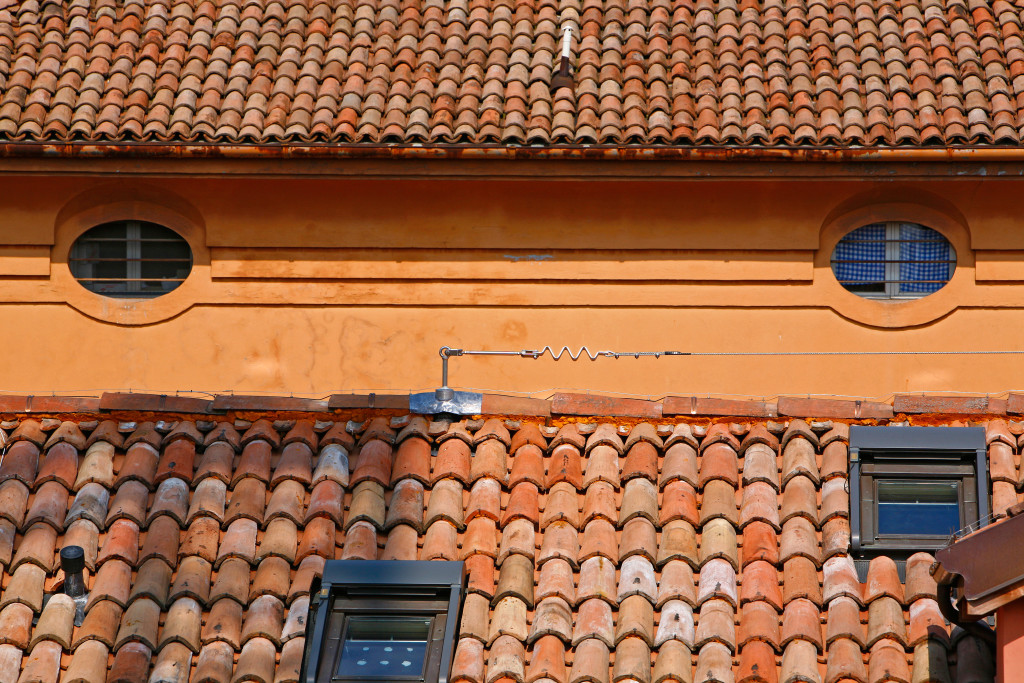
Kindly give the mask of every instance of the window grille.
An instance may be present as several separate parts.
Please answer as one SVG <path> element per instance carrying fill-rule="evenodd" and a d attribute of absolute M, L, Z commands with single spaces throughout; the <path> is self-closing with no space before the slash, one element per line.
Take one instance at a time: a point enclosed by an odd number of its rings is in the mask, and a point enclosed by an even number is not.
<path fill-rule="evenodd" d="M 82 234 L 73 244 L 68 262 L 72 274 L 86 289 L 105 296 L 121 298 L 153 298 L 171 291 L 179 286 L 190 273 L 192 265 L 192 253 L 187 241 L 169 228 L 152 223 L 137 221 L 118 221 L 94 227 Z"/>
<path fill-rule="evenodd" d="M 868 225 L 855 229 L 842 238 L 834 249 L 831 260 L 832 269 L 837 279 L 844 288 L 866 298 L 885 299 L 908 299 L 919 298 L 942 288 L 952 276 L 956 263 L 956 253 L 949 241 L 939 232 L 917 224 L 892 222 Z"/>

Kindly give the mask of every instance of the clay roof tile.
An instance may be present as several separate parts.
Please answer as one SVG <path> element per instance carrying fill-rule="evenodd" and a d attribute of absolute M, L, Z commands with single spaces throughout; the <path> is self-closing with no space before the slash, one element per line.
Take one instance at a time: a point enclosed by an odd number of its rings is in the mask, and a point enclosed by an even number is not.
<path fill-rule="evenodd" d="M 573 568 L 568 561 L 560 558 L 555 558 L 541 564 L 536 586 L 536 598 L 540 600 L 549 597 L 559 597 L 570 604 L 576 604 L 576 591 L 573 573 Z"/>
<path fill-rule="evenodd" d="M 582 560 L 580 567 L 580 575 L 577 590 L 577 600 L 582 601 L 591 598 L 600 598 L 613 603 L 617 603 L 616 582 L 616 567 L 614 561 L 602 556 L 597 556 Z"/>
<path fill-rule="evenodd" d="M 312 476 L 312 450 L 306 441 L 294 441 L 284 446 L 270 481 L 271 486 L 275 486 L 283 480 L 292 479 L 308 485 Z"/>
<path fill-rule="evenodd" d="M 867 646 L 870 648 L 882 639 L 891 639 L 905 645 L 907 640 L 906 626 L 903 610 L 898 601 L 888 596 L 875 598 L 868 606 L 868 617 Z"/>
<path fill-rule="evenodd" d="M 708 643 L 715 642 L 720 643 L 728 647 L 730 651 L 735 651 L 736 643 L 733 606 L 722 600 L 709 600 L 701 605 L 697 627 L 695 634 L 694 647 L 701 648 Z"/>
<path fill-rule="evenodd" d="M 159 558 L 151 558 L 140 565 L 136 577 L 131 586 L 131 590 L 128 600 L 132 601 L 141 597 L 146 597 L 158 603 L 162 608 L 166 606 L 171 581 L 172 571 L 171 565 Z M 180 579 L 191 574 L 187 567 L 188 563 L 206 562 L 200 558 L 192 557 L 184 560 L 178 569 L 178 575 Z M 207 572 L 206 584 L 208 593 L 209 581 L 209 568 Z"/>
<path fill-rule="evenodd" d="M 345 520 L 344 527 L 347 532 L 355 523 L 364 522 L 379 530 L 384 528 L 386 505 L 383 486 L 372 480 L 363 480 L 353 487 L 348 514 Z M 435 490 L 441 500 L 436 507 L 440 508 L 443 512 L 434 514 L 426 523 L 442 517 L 454 523 L 461 522 L 461 488 L 457 491 L 446 490 L 439 486 Z M 451 498 L 457 496 L 457 503 L 450 504 Z"/>
<path fill-rule="evenodd" d="M 158 466 L 154 479 L 154 483 L 159 483 L 168 478 L 175 477 L 190 483 L 193 476 L 193 466 L 195 458 L 195 443 L 188 439 L 180 438 L 169 443 L 164 449 L 158 461 Z"/>
<path fill-rule="evenodd" d="M 580 528 L 580 513 L 579 506 L 580 502 L 575 488 L 566 482 L 558 482 L 548 492 L 545 503 L 542 507 L 540 524 L 542 529 L 557 521 L 563 521 L 571 525 L 575 528 Z"/>
<path fill-rule="evenodd" d="M 609 683 L 610 655 L 610 649 L 606 642 L 598 638 L 587 638 L 578 643 L 575 649 L 573 666 L 570 675 L 570 680 L 574 683 L 578 681 L 593 681 L 597 683 Z"/>
<path fill-rule="evenodd" d="M 218 547 L 220 532 L 220 522 L 213 517 L 200 517 L 193 520 L 188 526 L 178 551 L 181 556 L 192 555 L 199 555 L 211 563 L 215 560 Z"/>
<path fill-rule="evenodd" d="M 650 683 L 651 677 L 650 654 L 650 647 L 644 639 L 637 637 L 626 637 L 616 645 L 613 672 L 613 681 L 618 681 L 626 679 L 636 681 L 640 683 Z"/>
<path fill-rule="evenodd" d="M 143 443 L 148 445 L 158 452 L 164 437 L 157 431 L 155 423 L 150 421 L 146 421 L 138 424 L 135 429 L 125 440 L 124 447 L 128 448 L 137 443 Z"/>
<path fill-rule="evenodd" d="M 483 441 L 490 439 L 497 439 L 507 447 L 511 447 L 512 439 L 510 433 L 501 420 L 494 418 L 489 418 L 484 423 L 476 432 L 473 437 L 473 443 L 478 444 Z"/>
<path fill-rule="evenodd" d="M 600 423 L 586 439 L 585 448 L 587 454 L 599 445 L 604 445 L 612 448 L 621 456 L 625 451 L 624 445 L 615 426 L 609 423 Z M 573 423 L 569 430 L 570 424 L 563 427 L 549 445 L 553 448 L 559 443 L 569 443 L 580 449 L 584 449 L 583 437 L 579 433 L 579 427 Z"/>
<path fill-rule="evenodd" d="M 929 571 L 935 559 L 928 553 L 916 553 L 908 558 L 906 565 L 905 599 L 908 604 L 912 604 L 916 600 L 920 598 L 930 598 L 936 594 L 936 581 Z"/>
<path fill-rule="evenodd" d="M 391 480 L 392 485 L 406 478 L 412 478 L 424 484 L 428 484 L 430 480 L 431 449 L 429 441 L 424 438 L 407 438 L 401 441 L 397 449 Z"/>
<path fill-rule="evenodd" d="M 703 488 L 700 509 L 700 520 L 702 524 L 712 519 L 723 518 L 735 525 L 739 520 L 735 488 L 727 482 L 719 479 L 708 481 Z"/>
<path fill-rule="evenodd" d="M 630 445 L 621 471 L 621 481 L 626 481 L 635 477 L 643 477 L 653 482 L 657 482 L 658 476 L 658 452 L 655 445 L 649 440 L 636 438 Z M 652 436 L 656 438 L 652 425 L 647 425 Z"/>
<path fill-rule="evenodd" d="M 78 450 L 84 450 L 86 447 L 86 438 L 79 428 L 78 423 L 67 421 L 63 421 L 57 429 L 52 432 L 44 445 L 44 449 L 48 451 L 57 444 L 62 443 L 66 443 Z"/>
<path fill-rule="evenodd" d="M 618 520 L 620 527 L 636 517 L 643 517 L 655 524 L 659 520 L 658 501 L 658 492 L 652 481 L 644 478 L 630 479 L 625 485 Z"/>
<path fill-rule="evenodd" d="M 599 444 L 588 451 L 584 478 L 582 484 L 586 488 L 598 481 L 603 481 L 618 489 L 620 481 L 619 453 L 612 447 L 606 444 Z"/>
<path fill-rule="evenodd" d="M 516 453 L 523 445 L 531 444 L 543 450 L 547 450 L 547 442 L 537 425 L 533 423 L 523 423 L 520 427 L 512 436 L 509 448 L 511 452 Z"/>
<path fill-rule="evenodd" d="M 140 534 L 139 525 L 129 519 L 122 518 L 113 522 L 108 529 L 100 549 L 96 563 L 101 565 L 109 559 L 118 559 L 133 565 L 137 562 L 140 545 Z"/>
<path fill-rule="evenodd" d="M 127 606 L 131 584 L 131 566 L 126 562 L 116 559 L 104 563 L 99 568 L 93 580 L 86 607 L 87 613 L 96 603 L 106 600 L 111 600 L 121 607 Z"/>
<path fill-rule="evenodd" d="M 740 526 L 744 527 L 752 521 L 760 521 L 768 524 L 777 530 L 781 530 L 779 515 L 779 503 L 776 490 L 770 485 L 762 481 L 758 481 L 745 484 L 742 491 L 742 500 L 740 508 Z"/>
<path fill-rule="evenodd" d="M 280 435 L 273 427 L 272 423 L 266 419 L 260 419 L 253 422 L 241 438 L 240 444 L 243 448 L 252 442 L 261 440 L 275 448 L 280 446 L 281 439 Z"/>
<path fill-rule="evenodd" d="M 198 683 L 212 683 L 218 681 L 225 681 L 230 678 L 234 663 L 234 650 L 230 645 L 219 641 L 204 645 L 200 651 L 196 662 L 195 675 Z"/>
<path fill-rule="evenodd" d="M 491 682 L 505 678 L 519 681 L 523 680 L 525 672 L 525 650 L 520 639 L 510 635 L 504 635 L 495 639 L 490 645 L 487 669 L 486 681 Z"/>
<path fill-rule="evenodd" d="M 698 478 L 698 485 L 703 488 L 709 481 L 720 479 L 729 483 L 734 487 L 738 485 L 738 461 L 736 451 L 731 444 L 723 442 L 716 442 L 704 447 L 703 441 L 700 462 L 700 468 Z"/>
<path fill-rule="evenodd" d="M 910 674 L 906 655 L 902 646 L 898 643 L 884 638 L 871 647 L 868 666 L 868 680 L 872 682 L 895 681 L 906 683 L 910 683 Z"/>
<path fill-rule="evenodd" d="M 10 603 L 0 611 L 0 643 L 13 645 L 20 649 L 27 649 L 29 644 L 29 635 L 33 627 L 33 611 L 31 607 L 22 603 Z"/>
<path fill-rule="evenodd" d="M 660 523 L 665 524 L 677 519 L 684 520 L 692 524 L 698 524 L 698 518 L 696 492 L 691 484 L 681 480 L 675 480 L 665 486 L 662 498 L 662 504 L 660 510 Z"/>
<path fill-rule="evenodd" d="M 17 479 L 28 485 L 32 485 L 36 477 L 39 458 L 39 447 L 35 443 L 25 440 L 12 443 L 0 463 L 0 481 L 5 481 L 11 479 Z"/>
<path fill-rule="evenodd" d="M 781 513 L 783 524 L 795 516 L 803 516 L 814 524 L 818 524 L 818 493 L 814 481 L 805 476 L 794 476 L 784 483 L 783 489 Z"/>
<path fill-rule="evenodd" d="M 194 446 L 202 446 L 204 443 L 204 437 L 198 428 L 195 422 L 191 420 L 179 420 L 168 433 L 163 442 L 168 445 L 174 441 L 184 439 L 192 442 Z"/>
<path fill-rule="evenodd" d="M 864 588 L 864 601 L 869 603 L 882 596 L 888 596 L 895 599 L 898 603 L 902 603 L 904 598 L 903 587 L 899 577 L 895 561 L 886 556 L 880 556 L 872 559 L 869 566 Z"/>
<path fill-rule="evenodd" d="M 145 677 L 151 663 L 152 650 L 142 642 L 128 642 L 122 647 L 117 649 L 107 679 L 108 683 L 129 683 L 140 680 Z"/>
<path fill-rule="evenodd" d="M 261 637 L 255 637 L 246 642 L 243 646 L 236 665 L 234 677 L 230 679 L 232 683 L 241 683 L 245 681 L 256 681 L 260 683 L 271 683 L 274 679 L 274 673 L 276 657 L 276 649 L 274 644 L 271 640 Z"/>
<path fill-rule="evenodd" d="M 206 478 L 199 482 L 192 494 L 186 522 L 191 523 L 196 517 L 207 516 L 214 518 L 219 522 L 223 521 L 226 505 L 227 487 L 223 481 L 213 478 Z M 131 484 L 140 485 L 136 482 L 128 482 L 124 486 Z"/>
<path fill-rule="evenodd" d="M 189 500 L 189 488 L 185 481 L 178 478 L 170 478 L 163 481 L 158 487 L 147 515 L 147 523 L 151 523 L 157 517 L 161 515 L 169 515 L 180 525 L 184 525 L 186 520 Z"/>
<path fill-rule="evenodd" d="M 41 424 L 36 419 L 28 418 L 20 421 L 15 429 L 10 435 L 8 442 L 13 443 L 21 441 L 26 441 L 34 445 L 37 449 L 41 449 L 47 440 L 47 436 L 43 430 Z"/>
<path fill-rule="evenodd" d="M 151 650 L 155 648 L 157 640 L 160 614 L 160 606 L 152 600 L 144 598 L 133 601 L 127 608 L 122 619 L 120 628 L 115 639 L 115 649 L 119 650 L 123 646 L 130 642 L 139 642 Z"/>
<path fill-rule="evenodd" d="M 539 519 L 539 493 L 536 485 L 528 482 L 523 482 L 513 486 L 504 512 L 501 519 L 502 527 L 514 519 L 525 519 L 535 524 Z M 452 482 L 459 487 L 460 507 L 457 519 L 461 521 L 461 485 L 451 480 L 446 480 L 435 485 L 434 492 L 438 491 L 438 487 L 447 482 Z M 431 493 L 431 503 L 433 503 L 435 494 Z"/>
<path fill-rule="evenodd" d="M 725 559 L 717 558 L 708 561 L 701 566 L 697 598 L 698 604 L 710 599 L 722 599 L 738 605 L 736 572 L 735 567 Z"/>
<path fill-rule="evenodd" d="M 741 443 L 732 432 L 728 423 L 714 423 L 707 428 L 707 432 L 701 440 L 700 447 L 702 456 L 708 448 L 715 444 L 723 444 L 735 451 L 739 451 L 741 447 Z"/>
<path fill-rule="evenodd" d="M 727 681 L 732 679 L 732 654 L 727 646 L 719 642 L 715 641 L 706 644 L 699 650 L 694 675 L 694 680 L 704 680 Z"/>
<path fill-rule="evenodd" d="M 207 445 L 203 454 L 198 460 L 197 470 L 193 479 L 202 481 L 209 477 L 213 477 L 227 484 L 232 478 L 233 469 L 232 464 L 236 452 L 232 446 L 225 442 L 218 441 Z M 145 481 L 152 481 L 151 477 Z"/>
<path fill-rule="evenodd" d="M 664 461 L 662 466 L 660 484 L 663 487 L 674 480 L 683 480 L 696 488 L 698 480 L 696 445 L 684 440 L 680 440 L 670 446 L 665 453 Z"/>
<path fill-rule="evenodd" d="M 19 683 L 28 683 L 32 682 L 45 683 L 56 683 L 60 672 L 61 645 L 51 640 L 44 640 L 34 646 L 28 654 L 24 662 L 18 679 Z"/>
<path fill-rule="evenodd" d="M 534 643 L 547 636 L 554 636 L 564 643 L 568 643 L 572 641 L 573 619 L 573 613 L 568 603 L 560 597 L 548 597 L 538 602 L 532 623 L 527 643 Z"/>
<path fill-rule="evenodd" d="M 814 443 L 805 438 L 790 438 L 783 448 L 782 473 L 782 482 L 784 486 L 795 476 L 803 475 L 811 479 L 813 483 L 817 484 L 819 479 L 819 471 L 816 463 Z"/>
<path fill-rule="evenodd" d="M 139 443 L 129 448 L 115 483 L 119 485 L 125 481 L 133 480 L 141 482 L 148 488 L 153 488 L 158 464 L 158 453 L 148 443 Z M 87 466 L 96 471 L 99 479 L 105 479 L 108 463 L 113 457 L 113 447 L 106 442 L 101 441 L 90 447 L 85 460 L 80 467 L 79 480 Z"/>
<path fill-rule="evenodd" d="M 864 664 L 860 646 L 852 640 L 840 639 L 830 645 L 828 652 L 825 676 L 825 683 L 834 683 L 845 680 L 857 681 L 859 683 L 868 683 L 867 670 Z"/>
<path fill-rule="evenodd" d="M 272 455 L 272 445 L 264 439 L 251 440 L 243 447 L 241 456 L 228 486 L 233 489 L 242 479 L 251 478 L 267 483 L 270 478 L 270 466 Z"/>
<path fill-rule="evenodd" d="M 474 482 L 483 477 L 490 477 L 502 483 L 506 483 L 508 479 L 507 460 L 507 448 L 500 440 L 490 439 L 482 442 L 476 446 L 475 453 L 469 464 L 469 479 Z"/>
<path fill-rule="evenodd" d="M 85 445 L 86 450 L 98 441 L 106 441 L 110 443 L 118 449 L 123 448 L 124 440 L 118 429 L 117 423 L 112 420 L 103 420 L 90 434 Z"/>
<path fill-rule="evenodd" d="M 70 444 L 61 442 L 55 445 L 48 450 L 39 469 L 35 482 L 36 486 L 47 481 L 57 481 L 66 488 L 71 489 L 77 477 L 79 461 L 78 451 Z"/>
<path fill-rule="evenodd" d="M 547 683 L 567 683 L 567 672 L 565 662 L 565 646 L 558 638 L 552 635 L 547 635 L 542 637 L 534 644 L 529 666 L 527 670 L 527 680 L 534 681 L 543 681 Z"/>

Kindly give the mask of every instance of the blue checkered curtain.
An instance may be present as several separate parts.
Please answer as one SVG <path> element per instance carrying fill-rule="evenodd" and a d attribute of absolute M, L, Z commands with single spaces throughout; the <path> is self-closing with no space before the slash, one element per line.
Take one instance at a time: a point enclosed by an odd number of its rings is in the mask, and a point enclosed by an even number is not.
<path fill-rule="evenodd" d="M 844 286 L 853 287 L 876 284 L 881 285 L 885 280 L 886 224 L 873 224 L 858 228 L 849 233 L 837 244 L 833 256 L 833 266 L 836 277 Z"/>
<path fill-rule="evenodd" d="M 938 291 L 949 279 L 953 254 L 951 245 L 941 234 L 934 230 L 922 226 L 910 224 L 901 224 L 899 229 L 900 251 L 899 292 L 904 293 L 926 294 Z"/>

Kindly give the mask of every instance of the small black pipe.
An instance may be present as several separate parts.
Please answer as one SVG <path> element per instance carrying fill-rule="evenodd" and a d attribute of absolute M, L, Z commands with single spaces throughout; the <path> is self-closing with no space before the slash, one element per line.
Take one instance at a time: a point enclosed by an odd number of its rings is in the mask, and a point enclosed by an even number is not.
<path fill-rule="evenodd" d="M 83 572 L 85 566 L 84 557 L 84 549 L 79 546 L 66 546 L 60 550 L 60 563 L 65 576 L 63 587 L 64 593 L 73 598 L 77 598 L 86 595 Z"/>

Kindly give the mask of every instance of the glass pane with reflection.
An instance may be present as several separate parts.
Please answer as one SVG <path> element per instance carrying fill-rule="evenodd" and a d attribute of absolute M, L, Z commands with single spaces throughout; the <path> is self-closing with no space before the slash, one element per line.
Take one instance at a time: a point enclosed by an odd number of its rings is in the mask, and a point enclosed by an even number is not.
<path fill-rule="evenodd" d="M 423 676 L 432 618 L 420 616 L 350 616 L 347 621 L 341 655 L 337 672 L 339 676 L 377 679 L 416 678 Z"/>
<path fill-rule="evenodd" d="M 961 527 L 959 497 L 959 481 L 882 480 L 877 482 L 877 522 L 879 535 L 912 535 L 949 536 Z"/>

